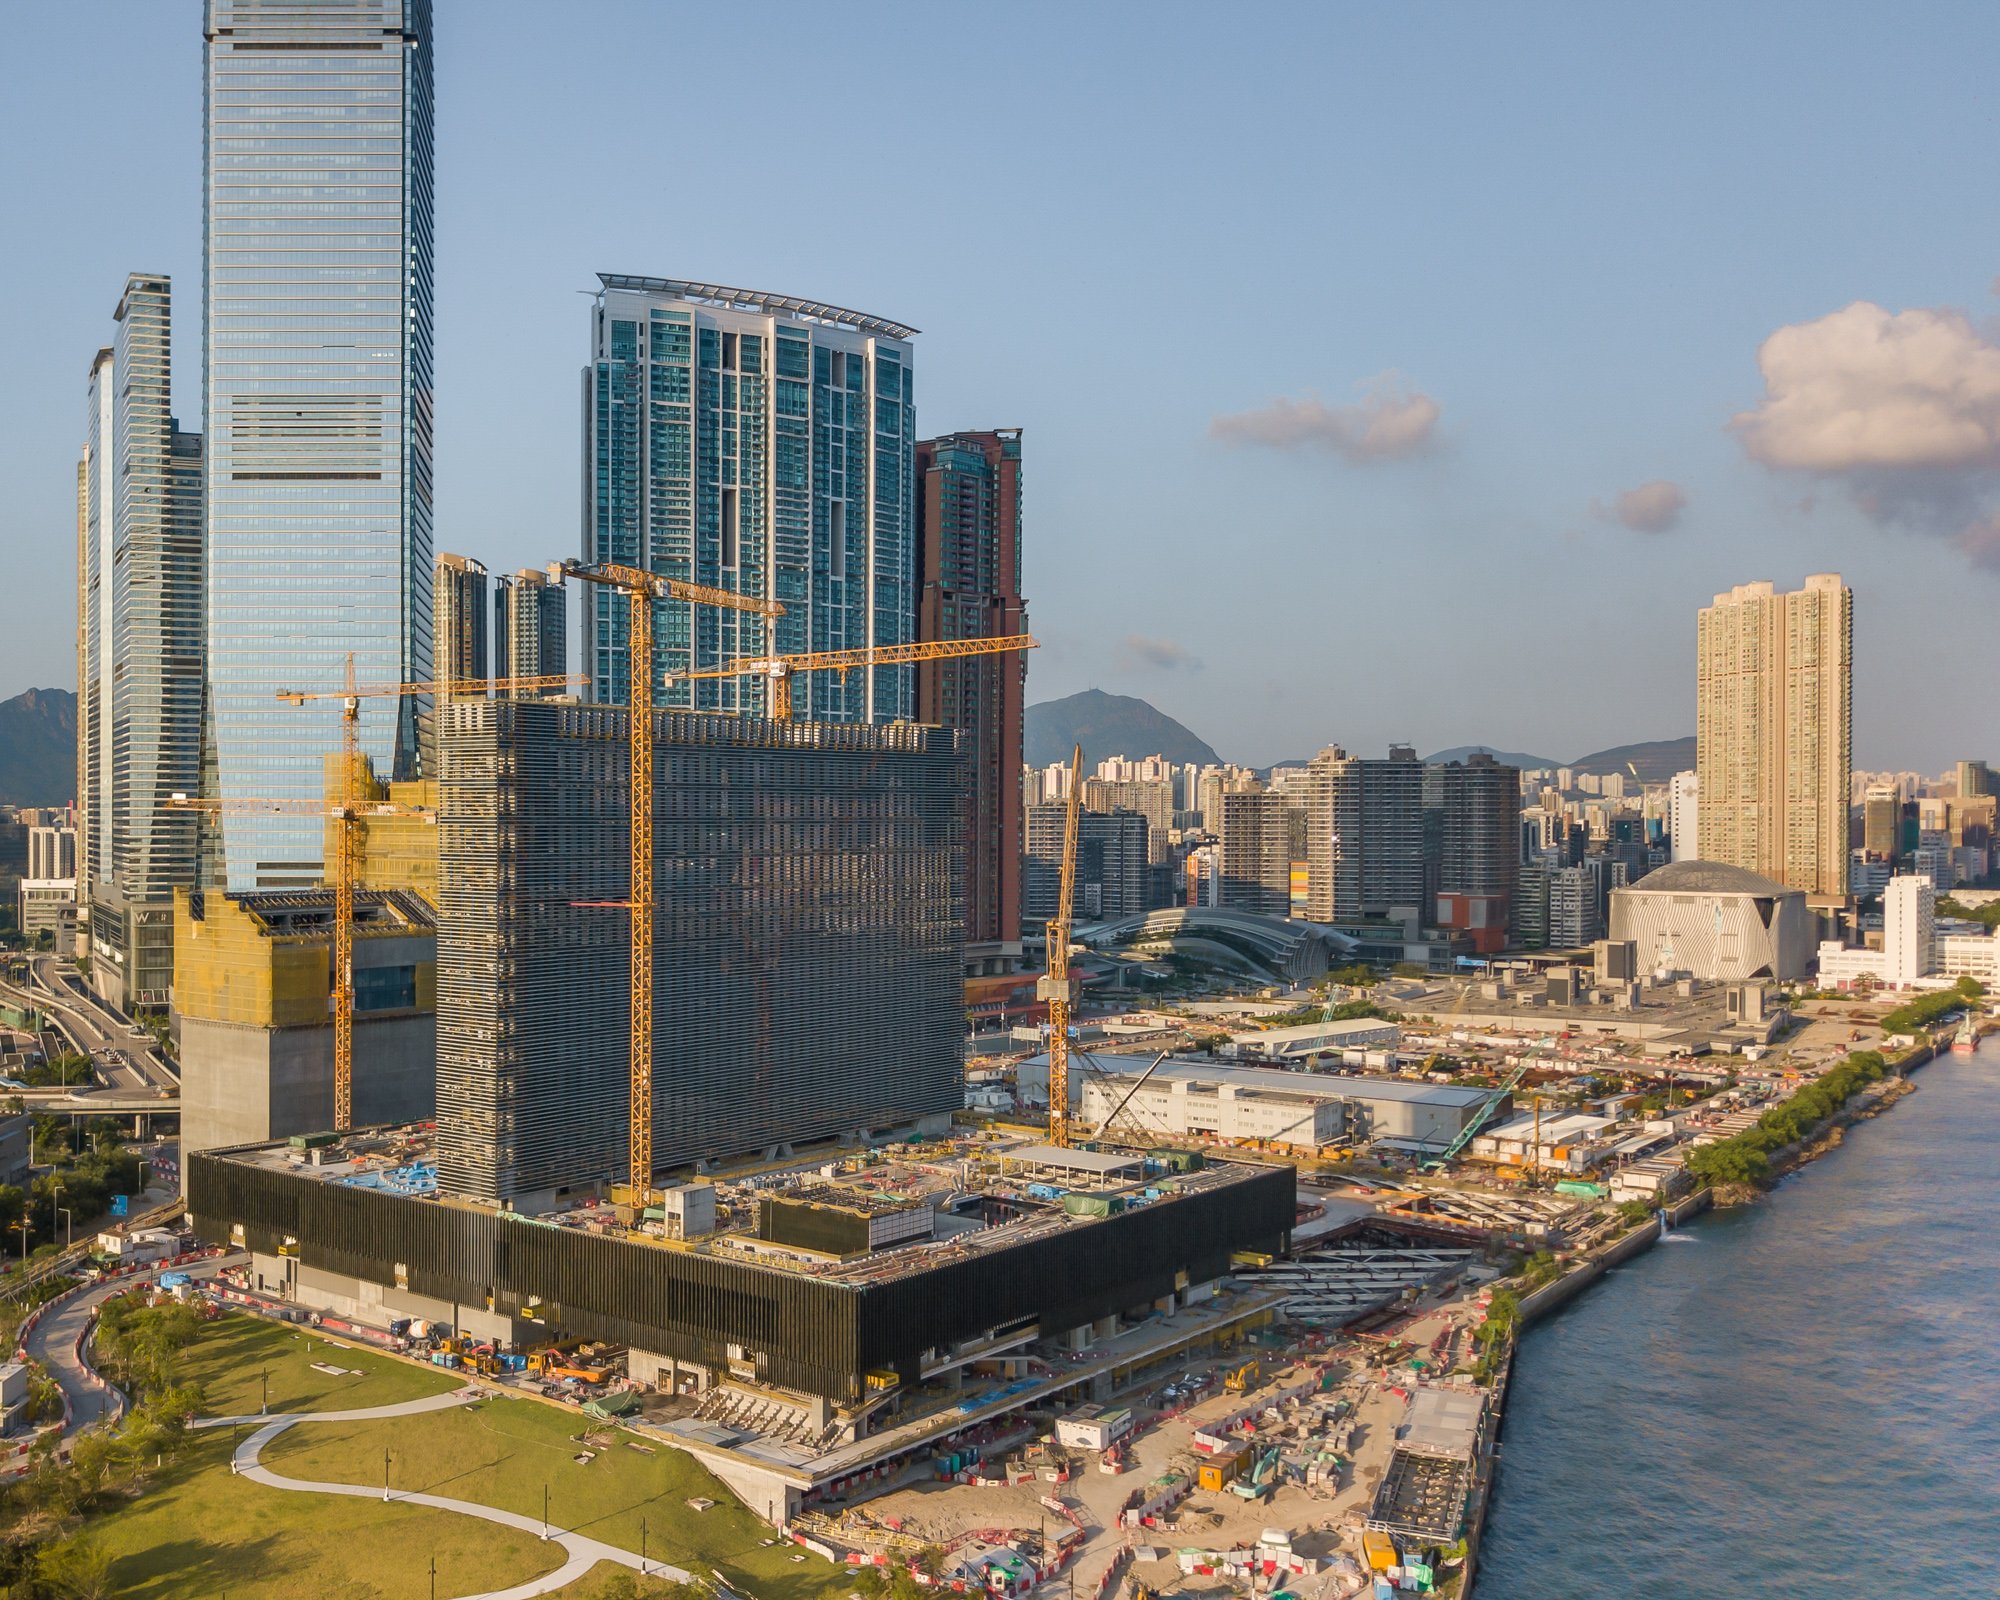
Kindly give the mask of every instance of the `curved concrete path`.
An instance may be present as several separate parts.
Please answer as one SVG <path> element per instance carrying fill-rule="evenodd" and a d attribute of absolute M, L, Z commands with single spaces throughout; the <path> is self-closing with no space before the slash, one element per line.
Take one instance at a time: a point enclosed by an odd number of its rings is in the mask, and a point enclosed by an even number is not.
<path fill-rule="evenodd" d="M 262 1448 L 293 1426 L 317 1422 L 366 1421 L 406 1416 L 468 1404 L 490 1396 L 475 1385 L 457 1391 L 379 1407 L 321 1412 L 205 1419 L 194 1424 L 197 1429 L 256 1424 L 256 1431 L 238 1445 L 232 1459 L 232 1472 L 278 1490 L 389 1500 L 471 1516 L 561 1543 L 567 1558 L 554 1572 L 506 1589 L 467 1597 L 463 1600 L 531 1600 L 581 1579 L 599 1562 L 608 1561 L 641 1571 L 640 1557 L 618 1547 L 579 1533 L 544 1528 L 538 1519 L 467 1501 L 415 1491 L 384 1491 L 362 1485 L 282 1477 L 259 1464 Z M 686 1570 L 649 1559 L 642 1570 L 683 1584 L 692 1580 Z"/>
<path fill-rule="evenodd" d="M 124 1408 L 125 1398 L 77 1355 L 77 1342 L 89 1325 L 92 1312 L 108 1298 L 157 1284 L 160 1270 L 181 1271 L 195 1281 L 205 1280 L 223 1268 L 249 1260 L 248 1255 L 232 1254 L 185 1263 L 178 1267 L 155 1267 L 148 1272 L 105 1280 L 75 1290 L 41 1317 L 30 1331 L 24 1347 L 29 1357 L 42 1364 L 59 1385 L 66 1399 L 68 1412 L 64 1428 L 65 1438 L 101 1420 L 116 1421 Z"/>

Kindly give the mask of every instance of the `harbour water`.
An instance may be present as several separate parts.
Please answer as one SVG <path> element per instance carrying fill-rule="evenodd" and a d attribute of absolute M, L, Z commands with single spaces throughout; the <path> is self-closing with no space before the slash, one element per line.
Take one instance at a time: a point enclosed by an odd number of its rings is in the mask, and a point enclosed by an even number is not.
<path fill-rule="evenodd" d="M 1524 1338 L 1508 1406 L 1500 1478 L 1482 1547 L 1476 1600 L 1741 1600 L 1745 1597 L 1856 1597 L 1861 1600 L 2000 1595 L 2000 1040 L 1989 1039 L 1975 1056 L 1943 1054 L 1913 1075 L 1919 1089 L 1882 1116 L 1849 1129 L 1843 1146 L 1788 1179 L 1760 1205 L 1701 1217 L 1608 1277 Z"/>

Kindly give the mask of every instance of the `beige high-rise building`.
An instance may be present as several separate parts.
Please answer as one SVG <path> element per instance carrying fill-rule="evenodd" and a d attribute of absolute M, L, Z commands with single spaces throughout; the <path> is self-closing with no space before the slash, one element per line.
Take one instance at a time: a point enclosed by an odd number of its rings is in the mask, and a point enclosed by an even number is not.
<path fill-rule="evenodd" d="M 1848 891 L 1852 678 L 1852 592 L 1836 574 L 1816 574 L 1796 592 L 1778 593 L 1768 581 L 1737 586 L 1699 614 L 1697 666 L 1698 826 L 1700 859 L 1741 867 L 1804 893 L 1821 905 L 1845 901 Z"/>

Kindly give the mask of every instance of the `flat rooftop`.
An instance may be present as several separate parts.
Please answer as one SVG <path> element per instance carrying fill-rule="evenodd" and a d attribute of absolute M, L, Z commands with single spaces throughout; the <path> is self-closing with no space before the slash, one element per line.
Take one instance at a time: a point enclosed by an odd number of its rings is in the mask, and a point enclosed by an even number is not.
<path fill-rule="evenodd" d="M 1309 1096 L 1320 1099 L 1344 1099 L 1461 1106 L 1483 1103 L 1493 1091 L 1391 1077 L 1234 1066 L 1222 1063 L 1168 1060 L 1160 1065 L 1150 1081 L 1173 1080 L 1215 1086 L 1227 1084 L 1267 1092 Z M 1073 1082 L 1088 1075 L 1135 1077 L 1146 1071 L 1151 1060 L 1149 1056 L 1093 1053 L 1080 1056 L 1072 1053 Z M 1045 1054 L 1022 1065 L 1046 1065 Z"/>
<path fill-rule="evenodd" d="M 1472 1457 L 1485 1404 L 1483 1391 L 1420 1386 L 1414 1390 L 1407 1411 L 1400 1447 L 1413 1453 L 1463 1460 Z"/>
<path fill-rule="evenodd" d="M 1064 1172 L 1074 1174 L 1074 1189 L 1095 1194 L 1112 1185 L 1124 1199 L 1121 1214 L 1253 1180 L 1268 1168 L 1213 1160 L 1194 1173 L 1148 1172 L 1144 1155 L 1068 1150 L 1026 1139 L 976 1135 L 873 1150 L 847 1150 L 783 1164 L 724 1169 L 706 1180 L 716 1193 L 717 1231 L 685 1240 L 670 1238 L 659 1220 L 627 1222 L 613 1202 L 585 1196 L 536 1212 L 501 1211 L 524 1225 L 572 1229 L 653 1247 L 860 1286 L 914 1276 L 948 1263 L 1083 1227 L 1115 1225 L 1118 1216 L 1073 1215 L 1064 1207 Z M 487 1202 L 438 1193 L 433 1151 L 435 1126 L 419 1124 L 362 1129 L 310 1150 L 279 1142 L 204 1152 L 211 1157 L 312 1182 L 374 1190 L 418 1203 L 496 1212 Z M 934 1236 L 839 1259 L 757 1237 L 758 1202 L 769 1198 L 872 1214 L 927 1206 L 935 1215 Z"/>
<path fill-rule="evenodd" d="M 1316 1022 L 1262 1030 L 1254 1030 L 1233 1034 L 1231 1041 L 1240 1045 L 1279 1044 L 1321 1038 L 1332 1040 L 1399 1033 L 1399 1024 L 1378 1017 L 1341 1019 L 1330 1022 Z"/>

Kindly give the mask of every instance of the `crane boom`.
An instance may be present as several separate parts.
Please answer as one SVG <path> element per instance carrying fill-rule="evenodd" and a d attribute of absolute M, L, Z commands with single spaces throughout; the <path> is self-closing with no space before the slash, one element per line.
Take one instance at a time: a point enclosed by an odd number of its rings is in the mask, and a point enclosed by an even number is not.
<path fill-rule="evenodd" d="M 740 657 L 724 666 L 693 670 L 676 676 L 694 680 L 755 675 L 767 678 L 771 685 L 771 716 L 783 721 L 792 714 L 791 678 L 800 673 L 827 670 L 846 672 L 859 668 L 961 658 L 1037 648 L 1039 642 L 1029 634 L 964 639 L 924 641 L 801 654 Z"/>
<path fill-rule="evenodd" d="M 1057 915 L 1047 925 L 1047 970 L 1038 983 L 1038 997 L 1047 1004 L 1049 1031 L 1049 1124 L 1051 1144 L 1067 1148 L 1072 1138 L 1068 1079 L 1072 984 L 1068 973 L 1081 790 L 1081 744 L 1074 746 L 1070 772 L 1059 883 Z"/>
<path fill-rule="evenodd" d="M 1163 1049 L 1134 1081 L 1111 1111 L 1099 1124 L 1093 1137 L 1101 1138 L 1138 1092 L 1168 1057 L 1169 1051 Z"/>
<path fill-rule="evenodd" d="M 1523 1063 L 1497 1088 L 1486 1099 L 1466 1126 L 1438 1157 L 1425 1164 L 1425 1171 L 1435 1170 L 1448 1164 L 1475 1136 L 1504 1098 L 1518 1085 L 1529 1069 L 1529 1063 Z"/>
<path fill-rule="evenodd" d="M 349 686 L 331 690 L 311 691 L 281 689 L 275 692 L 279 700 L 296 705 L 312 700 L 346 698 L 353 695 L 372 697 L 418 694 L 474 695 L 490 691 L 501 693 L 534 691 L 586 684 L 589 680 L 581 674 L 543 674 L 484 678 L 444 679 Z"/>
<path fill-rule="evenodd" d="M 621 564 L 608 562 L 588 563 L 566 560 L 559 565 L 564 577 L 608 585 L 660 599 L 670 599 L 725 608 L 775 618 L 785 615 L 784 603 L 721 588 L 689 582 Z"/>

